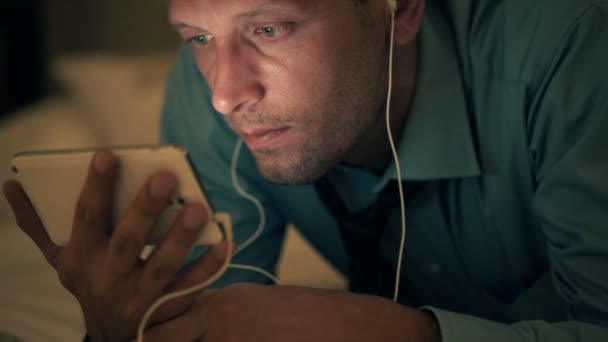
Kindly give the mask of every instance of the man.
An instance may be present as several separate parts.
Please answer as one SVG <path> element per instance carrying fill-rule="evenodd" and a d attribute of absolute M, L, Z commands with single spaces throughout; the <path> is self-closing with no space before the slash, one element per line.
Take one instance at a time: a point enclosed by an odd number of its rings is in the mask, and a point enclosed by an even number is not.
<path fill-rule="evenodd" d="M 389 210 L 358 230 L 370 234 L 369 253 L 352 245 L 357 223 L 350 215 L 367 211 L 394 189 L 396 174 L 386 136 L 384 106 L 387 90 L 390 13 L 385 1 L 339 0 L 172 0 L 169 17 L 188 44 L 181 51 L 169 83 L 163 118 L 163 140 L 186 146 L 215 208 L 232 214 L 237 246 L 253 234 L 259 219 L 255 206 L 237 194 L 228 176 L 233 148 L 240 137 L 247 146 L 237 164 L 241 185 L 261 200 L 267 215 L 265 233 L 235 257 L 235 261 L 272 270 L 277 260 L 286 220 L 295 223 L 320 252 L 361 286 L 362 293 L 247 284 L 233 285 L 167 303 L 156 312 L 145 335 L 145 341 L 184 340 L 221 341 L 245 340 L 288 341 L 608 341 L 608 156 L 602 149 L 608 142 L 608 78 L 608 3 L 604 1 L 478 1 L 400 0 L 395 19 L 395 64 L 391 113 L 405 185 L 408 227 L 399 303 L 383 298 L 393 290 L 385 280 L 395 275 L 401 231 L 398 200 L 379 206 Z M 98 152 L 78 206 L 71 243 L 62 250 L 50 243 L 19 185 L 9 181 L 4 188 L 21 228 L 37 243 L 65 285 L 80 300 L 88 331 L 94 341 L 131 339 L 144 312 L 159 296 L 207 280 L 226 257 L 227 243 L 212 247 L 182 273 L 176 274 L 207 217 L 199 205 L 190 204 L 160 247 L 146 263 L 138 259 L 145 237 L 175 187 L 175 178 L 163 172 L 153 176 L 110 238 L 105 224 L 118 163 L 107 150 Z M 231 270 L 221 284 L 266 280 L 247 272 Z"/>

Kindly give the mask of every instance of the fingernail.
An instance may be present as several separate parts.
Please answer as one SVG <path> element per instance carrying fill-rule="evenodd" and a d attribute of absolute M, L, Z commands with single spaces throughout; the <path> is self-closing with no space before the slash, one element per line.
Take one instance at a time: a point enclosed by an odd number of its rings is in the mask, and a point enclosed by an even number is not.
<path fill-rule="evenodd" d="M 114 161 L 114 157 L 110 151 L 105 150 L 101 150 L 96 152 L 94 157 L 94 161 L 93 161 L 95 169 L 98 174 L 103 175 L 107 174 L 111 169 L 113 165 Z"/>
<path fill-rule="evenodd" d="M 200 230 L 207 220 L 207 216 L 205 212 L 203 207 L 197 207 L 191 207 L 186 210 L 184 217 L 184 228 L 188 230 L 195 231 Z"/>
<path fill-rule="evenodd" d="M 149 188 L 150 195 L 157 200 L 164 201 L 168 200 L 173 193 L 177 187 L 177 183 L 176 178 L 169 174 L 161 173 L 163 174 L 158 174 L 153 177 L 150 183 Z"/>

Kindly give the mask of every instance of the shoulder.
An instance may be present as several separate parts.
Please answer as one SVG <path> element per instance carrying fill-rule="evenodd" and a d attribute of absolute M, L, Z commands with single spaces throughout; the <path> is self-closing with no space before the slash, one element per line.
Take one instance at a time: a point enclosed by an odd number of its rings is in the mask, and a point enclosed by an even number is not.
<path fill-rule="evenodd" d="M 547 70 L 553 59 L 568 38 L 578 26 L 591 22 L 608 25 L 608 0 L 602 0 L 466 0 L 429 0 L 428 5 L 440 9 L 451 26 L 455 41 L 466 68 L 470 68 L 470 72 L 479 72 L 490 74 L 494 77 L 516 81 L 530 81 Z"/>
<path fill-rule="evenodd" d="M 590 33 L 589 26 L 599 24 L 608 27 L 607 12 L 608 2 L 604 1 L 582 0 L 544 0 L 540 1 L 509 1 L 505 11 L 506 24 L 504 29 L 506 46 L 505 59 L 514 63 L 506 63 L 505 72 L 521 80 L 530 82 L 532 87 L 539 86 L 564 53 L 580 48 L 576 42 L 585 40 Z M 532 3 L 535 5 L 517 6 L 518 3 Z"/>
<path fill-rule="evenodd" d="M 192 127 L 207 127 L 215 123 L 213 119 L 216 114 L 211 105 L 211 92 L 205 80 L 197 68 L 190 49 L 188 45 L 184 45 L 179 50 L 174 64 L 170 72 L 166 85 L 165 96 L 163 110 L 163 116 L 162 129 L 180 130 L 179 136 L 172 137 L 171 141 L 177 139 L 183 139 L 192 134 Z"/>

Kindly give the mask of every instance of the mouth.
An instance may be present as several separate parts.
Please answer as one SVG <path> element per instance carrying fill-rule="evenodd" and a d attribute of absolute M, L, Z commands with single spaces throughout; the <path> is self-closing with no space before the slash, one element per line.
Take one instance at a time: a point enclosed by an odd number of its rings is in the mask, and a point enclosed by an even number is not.
<path fill-rule="evenodd" d="M 286 137 L 291 128 L 289 127 L 280 127 L 278 128 L 264 128 L 244 130 L 241 131 L 241 135 L 243 139 L 250 149 L 262 148 L 271 146 L 271 145 L 279 143 L 282 139 Z"/>

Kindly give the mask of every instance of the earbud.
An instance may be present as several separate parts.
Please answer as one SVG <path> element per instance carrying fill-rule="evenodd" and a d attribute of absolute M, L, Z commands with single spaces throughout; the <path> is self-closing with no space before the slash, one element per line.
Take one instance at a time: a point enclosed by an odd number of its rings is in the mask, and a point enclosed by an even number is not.
<path fill-rule="evenodd" d="M 396 12 L 398 6 L 397 4 L 397 0 L 387 0 L 388 5 L 392 13 Z"/>

